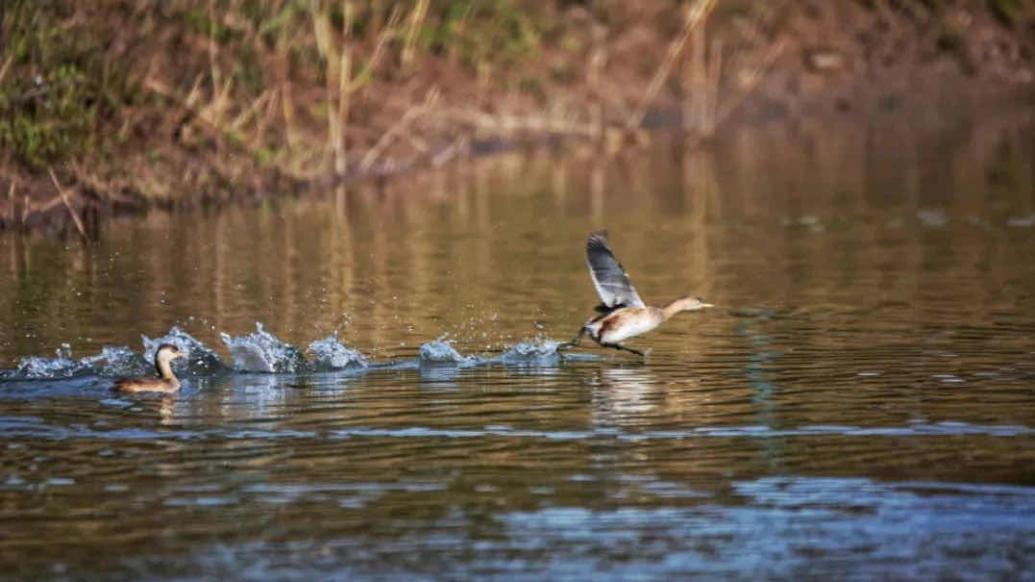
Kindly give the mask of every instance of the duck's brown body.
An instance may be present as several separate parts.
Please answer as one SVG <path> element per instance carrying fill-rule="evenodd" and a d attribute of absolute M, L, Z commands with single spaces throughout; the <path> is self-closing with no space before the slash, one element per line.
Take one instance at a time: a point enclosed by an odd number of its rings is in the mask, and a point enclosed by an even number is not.
<path fill-rule="evenodd" d="M 162 344 L 156 351 L 154 363 L 158 376 L 157 378 L 128 378 L 119 380 L 114 384 L 117 390 L 124 393 L 136 393 L 147 392 L 170 393 L 178 391 L 180 387 L 180 382 L 173 373 L 171 366 L 171 361 L 184 355 L 179 348 L 171 344 Z"/>
<path fill-rule="evenodd" d="M 156 392 L 163 393 L 170 393 L 178 391 L 180 387 L 180 381 L 174 377 L 169 379 L 161 378 L 132 378 L 122 379 L 116 382 L 116 389 L 125 393 Z"/>

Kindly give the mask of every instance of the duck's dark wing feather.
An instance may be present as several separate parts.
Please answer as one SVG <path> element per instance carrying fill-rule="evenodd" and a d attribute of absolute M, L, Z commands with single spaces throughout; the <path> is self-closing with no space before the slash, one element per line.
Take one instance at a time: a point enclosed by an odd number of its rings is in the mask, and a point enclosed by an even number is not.
<path fill-rule="evenodd" d="M 596 231 L 589 236 L 586 247 L 587 259 L 593 281 L 604 307 L 611 309 L 621 306 L 636 307 L 644 307 L 644 303 L 637 293 L 624 269 L 615 257 L 607 242 L 606 231 Z"/>

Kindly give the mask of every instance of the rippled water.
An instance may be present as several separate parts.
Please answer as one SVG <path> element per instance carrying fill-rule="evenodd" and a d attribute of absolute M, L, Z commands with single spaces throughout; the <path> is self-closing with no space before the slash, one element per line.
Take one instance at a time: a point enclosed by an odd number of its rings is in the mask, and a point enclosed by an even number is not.
<path fill-rule="evenodd" d="M 805 577 L 1031 579 L 1035 561 L 1035 137 L 1029 119 L 905 131 L 901 120 L 871 125 L 804 124 L 731 132 L 706 149 L 688 153 L 670 141 L 612 157 L 592 150 L 511 155 L 370 190 L 221 211 L 117 220 L 93 244 L 5 235 L 0 240 L 0 574 L 15 577 L 303 579 L 354 577 L 628 579 L 697 575 L 741 579 Z M 652 350 L 647 360 L 589 348 L 558 357 L 556 343 L 569 338 L 596 302 L 581 253 L 585 235 L 608 226 L 617 252 L 648 302 L 694 292 L 720 307 L 680 317 L 632 345 Z M 149 372 L 148 359 L 163 340 L 190 351 L 180 395 L 124 397 L 110 391 L 113 377 Z"/>

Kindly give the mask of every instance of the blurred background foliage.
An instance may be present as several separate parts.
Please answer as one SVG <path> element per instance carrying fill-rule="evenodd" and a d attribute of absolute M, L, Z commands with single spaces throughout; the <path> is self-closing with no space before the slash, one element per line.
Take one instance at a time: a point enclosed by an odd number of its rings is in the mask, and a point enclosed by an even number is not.
<path fill-rule="evenodd" d="M 818 94 L 841 107 L 855 91 L 899 83 L 899 95 L 877 95 L 887 104 L 908 95 L 918 67 L 952 69 L 966 84 L 979 77 L 992 86 L 1029 84 L 1035 28 L 1035 0 L 788 0 L 762 3 L 745 0 L 547 0 L 97 0 L 5 0 L 0 6 L 0 189 L 10 193 L 0 205 L 0 225 L 18 206 L 14 190 L 30 193 L 50 187 L 42 178 L 51 168 L 96 198 L 168 202 L 218 200 L 232 193 L 279 189 L 285 180 L 302 183 L 324 176 L 386 175 L 424 160 L 437 160 L 460 139 L 510 138 L 520 132 L 607 137 L 606 127 L 639 125 L 648 109 L 683 111 L 683 130 L 711 132 L 743 101 L 771 111 L 809 111 L 809 100 Z M 711 18 L 695 24 L 691 41 L 679 45 L 689 14 L 702 5 Z"/>

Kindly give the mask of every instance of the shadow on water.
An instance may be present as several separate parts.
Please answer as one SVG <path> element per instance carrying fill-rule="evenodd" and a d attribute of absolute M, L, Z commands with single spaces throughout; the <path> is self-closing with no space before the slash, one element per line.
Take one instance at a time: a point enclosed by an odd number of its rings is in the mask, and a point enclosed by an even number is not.
<path fill-rule="evenodd" d="M 0 520 L 0 564 L 14 577 L 64 578 L 97 575 L 156 578 L 527 577 L 533 572 L 553 578 L 772 577 L 1019 577 L 1035 567 L 1035 205 L 1035 150 L 1030 119 L 925 130 L 877 119 L 872 126 L 806 123 L 745 129 L 720 136 L 708 150 L 688 151 L 673 141 L 609 157 L 590 149 L 508 156 L 326 200 L 283 201 L 207 214 L 160 214 L 114 223 L 93 246 L 14 236 L 0 237 Z M 556 342 L 569 338 L 596 302 L 581 253 L 587 231 L 608 226 L 615 247 L 644 298 L 660 302 L 691 292 L 720 307 L 679 317 L 633 344 L 652 351 L 646 360 L 591 348 L 558 357 Z M 155 347 L 168 340 L 191 354 L 177 370 L 185 386 L 176 396 L 127 398 L 110 391 L 115 377 L 149 373 Z"/>

